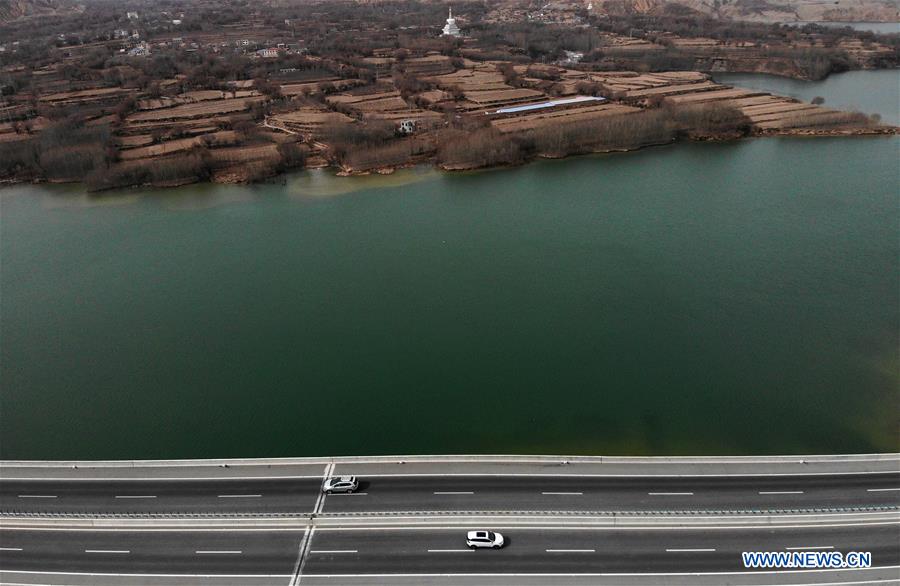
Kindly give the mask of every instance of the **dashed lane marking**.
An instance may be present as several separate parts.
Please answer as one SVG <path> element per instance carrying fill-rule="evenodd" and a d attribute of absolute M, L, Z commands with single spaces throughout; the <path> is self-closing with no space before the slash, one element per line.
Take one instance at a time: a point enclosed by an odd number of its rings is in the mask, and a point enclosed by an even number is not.
<path fill-rule="evenodd" d="M 646 494 L 653 496 L 692 496 L 695 494 L 692 492 L 649 492 Z"/>
<path fill-rule="evenodd" d="M 795 547 L 787 547 L 784 549 L 789 550 L 829 550 L 834 549 L 834 546 L 797 546 Z"/>

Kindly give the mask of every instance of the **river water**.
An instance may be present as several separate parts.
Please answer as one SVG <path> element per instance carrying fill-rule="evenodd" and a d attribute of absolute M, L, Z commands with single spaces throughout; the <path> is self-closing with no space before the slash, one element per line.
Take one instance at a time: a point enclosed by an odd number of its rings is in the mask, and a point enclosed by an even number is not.
<path fill-rule="evenodd" d="M 206 186 L 90 197 L 76 187 L 16 186 L 0 190 L 0 455 L 4 458 L 159 458 L 424 453 L 740 454 L 896 451 L 898 438 L 898 201 L 900 140 L 894 137 L 759 139 L 723 144 L 684 144 L 619 155 L 582 157 L 490 172 L 445 174 L 419 168 L 385 177 L 339 178 L 322 171 L 291 174 L 282 185 Z"/>
<path fill-rule="evenodd" d="M 825 98 L 824 106 L 840 110 L 858 111 L 869 115 L 880 114 L 882 122 L 900 126 L 900 70 L 852 71 L 831 75 L 824 80 L 813 82 L 765 74 L 745 73 L 718 73 L 714 76 L 716 81 L 732 85 L 761 90 L 792 97 L 805 101 L 812 101 L 816 96 Z"/>

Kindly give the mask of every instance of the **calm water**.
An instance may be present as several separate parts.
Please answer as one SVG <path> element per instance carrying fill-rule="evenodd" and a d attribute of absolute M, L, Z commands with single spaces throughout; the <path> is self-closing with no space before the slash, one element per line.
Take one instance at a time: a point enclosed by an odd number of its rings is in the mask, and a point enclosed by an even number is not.
<path fill-rule="evenodd" d="M 900 308 L 898 210 L 900 138 L 881 138 L 759 139 L 727 144 L 686 144 L 627 154 L 545 162 L 511 170 L 445 175 L 424 169 L 373 178 L 336 178 L 322 172 L 296 174 L 284 185 L 210 186 L 92 198 L 73 187 L 10 187 L 0 192 L 0 458 L 141 458 L 476 452 L 647 454 L 803 453 L 897 451 Z M 848 98 L 835 89 L 832 77 L 813 92 L 830 102 Z M 890 109 L 893 95 L 883 92 L 876 111 Z"/>
<path fill-rule="evenodd" d="M 714 75 L 716 81 L 743 87 L 763 90 L 808 101 L 817 96 L 825 98 L 824 106 L 836 109 L 859 111 L 868 114 L 880 114 L 883 122 L 900 126 L 900 70 L 895 70 L 853 71 L 831 75 L 825 80 L 814 82 L 763 74 L 723 73 Z"/>

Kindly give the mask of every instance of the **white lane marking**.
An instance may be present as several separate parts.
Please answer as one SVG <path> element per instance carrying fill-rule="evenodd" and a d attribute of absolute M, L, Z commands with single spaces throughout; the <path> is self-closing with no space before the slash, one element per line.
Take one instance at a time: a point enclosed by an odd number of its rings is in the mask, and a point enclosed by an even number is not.
<path fill-rule="evenodd" d="M 524 477 L 547 478 L 686 478 L 746 478 L 796 476 L 800 477 L 882 475 L 897 473 L 892 470 L 865 472 L 816 472 L 730 473 L 708 474 L 704 473 L 682 474 L 603 473 L 484 473 L 480 472 L 456 473 L 360 473 L 365 477 L 394 478 L 421 477 Z M 281 475 L 277 476 L 206 476 L 194 477 L 182 476 L 160 477 L 105 477 L 75 478 L 68 476 L 24 477 L 3 477 L 8 481 L 70 481 L 74 482 L 117 481 L 204 481 L 245 480 L 249 481 L 262 480 L 322 480 L 322 475 Z M 0 462 L 0 467 L 6 468 L 10 465 Z"/>
<path fill-rule="evenodd" d="M 531 515 L 503 517 L 502 523 L 492 527 L 499 530 L 546 531 L 550 530 L 567 531 L 619 532 L 624 531 L 647 531 L 648 526 L 608 526 L 602 517 L 588 517 L 588 524 L 572 525 L 561 525 L 558 520 L 537 520 Z M 787 524 L 747 525 L 703 525 L 699 526 L 673 525 L 652 526 L 654 531 L 709 531 L 795 529 L 826 528 L 871 527 L 900 524 L 897 520 L 867 520 L 859 522 L 846 522 L 840 519 L 827 523 L 801 523 L 793 519 Z M 379 532 L 452 530 L 471 525 L 471 520 L 442 519 L 440 523 L 427 523 L 413 526 L 386 525 L 379 519 L 366 520 L 373 522 L 354 526 L 339 527 L 319 526 L 319 531 L 375 531 Z M 305 527 L 252 526 L 211 528 L 205 527 L 190 528 L 129 526 L 126 531 L 149 533 L 157 532 L 174 533 L 303 532 Z M 103 532 L 122 532 L 122 528 L 68 526 L 64 527 L 51 527 L 29 526 L 13 527 L 2 527 L 7 531 Z M 747 516 L 721 516 L 723 520 L 747 519 Z M 857 516 L 859 513 L 840 513 L 828 517 Z M 674 521 L 676 517 L 666 517 L 667 521 Z M 601 519 L 601 525 L 591 519 Z M 680 522 L 683 516 L 676 519 Z"/>
<path fill-rule="evenodd" d="M 714 552 L 717 550 L 713 548 L 667 548 L 665 552 L 673 552 L 677 553 L 684 552 Z"/>
<path fill-rule="evenodd" d="M 88 526 L 82 527 L 76 526 L 54 527 L 27 527 L 21 526 L 13 527 L 7 526 L 0 527 L 7 531 L 53 531 L 76 532 L 120 532 L 124 530 L 131 532 L 171 532 L 175 533 L 216 532 L 295 532 L 299 533 L 305 531 L 304 526 L 294 527 L 280 527 L 274 526 L 254 527 L 250 526 L 244 527 L 221 527 L 217 528 L 201 527 L 191 528 L 163 527 L 159 528 L 155 527 L 129 526 L 125 529 L 117 527 L 112 528 L 95 526 Z"/>
<path fill-rule="evenodd" d="M 260 498 L 263 496 L 260 494 L 227 494 L 223 495 L 218 495 L 218 498 Z"/>
<path fill-rule="evenodd" d="M 195 554 L 242 554 L 242 550 L 195 550 Z"/>
<path fill-rule="evenodd" d="M 154 499 L 158 497 L 154 495 L 116 495 L 115 498 L 118 499 Z"/>
<path fill-rule="evenodd" d="M 295 572 L 295 576 L 291 581 L 290 586 L 298 586 L 302 579 L 305 564 L 309 561 L 309 552 L 311 548 L 311 544 L 315 537 L 316 527 L 312 526 L 309 530 L 308 537 L 304 535 L 305 543 L 301 544 L 299 563 Z"/>
<path fill-rule="evenodd" d="M 513 573 L 503 573 L 413 574 L 409 573 L 377 574 L 305 574 L 311 577 L 322 578 L 381 578 L 404 577 L 420 578 L 427 577 L 445 578 L 449 576 L 490 578 L 495 577 L 614 577 L 628 576 L 649 577 L 682 576 L 747 576 L 769 574 L 783 576 L 784 570 L 756 570 L 747 572 L 692 572 L 670 573 Z M 261 579 L 278 578 L 291 578 L 288 574 L 267 575 L 263 574 L 160 574 L 76 572 L 19 570 L 0 570 L 0 575 L 22 574 L 27 575 L 48 575 L 118 577 L 212 578 L 257 578 Z M 898 570 L 899 565 L 859 569 L 805 569 L 791 570 L 792 574 L 851 572 L 863 572 L 870 573 L 881 570 Z M 896 583 L 896 577 L 885 579 L 877 578 L 853 582 L 846 581 L 836 582 L 792 583 L 792 586 L 833 586 L 849 584 L 872 584 L 876 582 L 889 582 Z"/>
<path fill-rule="evenodd" d="M 427 551 L 430 553 L 455 553 L 470 552 L 474 551 L 474 549 L 428 549 Z"/>
<path fill-rule="evenodd" d="M 23 549 L 22 548 L 8 547 L 0 547 L 0 551 L 23 551 Z"/>
<path fill-rule="evenodd" d="M 88 478 L 63 476 L 59 477 L 4 477 L 5 481 L 16 481 L 20 482 L 31 481 L 58 481 L 87 482 L 136 481 L 150 481 L 154 482 L 165 481 L 238 481 L 245 480 L 249 481 L 262 480 L 307 480 L 322 479 L 321 475 L 284 475 L 280 476 L 202 476 L 198 477 L 188 476 L 176 476 L 162 477 L 158 476 L 148 477 L 92 477 Z M 0 467 L 6 468 L 1 463 Z"/>
<path fill-rule="evenodd" d="M 900 491 L 900 487 L 896 488 L 879 488 L 867 489 L 867 492 L 873 492 L 894 491 Z"/>
<path fill-rule="evenodd" d="M 18 498 L 59 498 L 55 495 L 18 495 Z"/>
<path fill-rule="evenodd" d="M 130 550 L 100 550 L 86 549 L 84 553 L 89 553 L 112 554 L 127 554 L 131 553 Z"/>
<path fill-rule="evenodd" d="M 581 492 L 543 492 L 540 494 L 545 495 L 550 495 L 571 496 L 581 496 L 584 494 Z"/>
<path fill-rule="evenodd" d="M 354 492 L 352 493 L 332 493 L 328 495 L 330 496 L 365 496 L 369 494 L 366 492 Z"/>
<path fill-rule="evenodd" d="M 695 494 L 692 492 L 649 492 L 646 494 L 653 496 L 691 496 Z"/>
<path fill-rule="evenodd" d="M 795 547 L 786 547 L 785 550 L 827 550 L 834 549 L 834 546 L 799 546 Z"/>
<path fill-rule="evenodd" d="M 310 550 L 308 554 L 338 554 L 349 553 L 351 554 L 358 553 L 358 550 Z"/>
<path fill-rule="evenodd" d="M 294 565 L 291 579 L 288 586 L 297 586 L 300 578 L 300 567 L 303 559 L 303 555 L 306 548 L 306 543 L 310 533 L 310 529 L 308 526 L 304 531 L 304 533 L 300 540 L 298 548 L 298 554 Z"/>
<path fill-rule="evenodd" d="M 470 495 L 474 494 L 474 491 L 434 491 L 433 494 L 436 495 Z"/>
<path fill-rule="evenodd" d="M 254 578 L 261 579 L 284 578 L 290 578 L 291 576 L 287 574 L 275 574 L 271 575 L 263 574 L 176 574 L 154 573 L 149 574 L 129 573 L 73 572 L 49 571 L 17 570 L 4 570 L 0 569 L 0 574 L 52 575 L 75 576 L 125 577 L 174 578 L 210 578 L 214 579 L 233 578 L 245 578 L 249 579 Z"/>
<path fill-rule="evenodd" d="M 322 512 L 324 505 L 326 493 L 320 488 L 313 510 L 314 515 Z M 336 464 L 333 461 L 325 466 L 321 480 L 322 485 L 324 485 L 325 481 L 332 476 Z"/>
<path fill-rule="evenodd" d="M 595 549 L 546 549 L 545 551 L 548 553 L 595 553 Z"/>
<path fill-rule="evenodd" d="M 799 494 L 804 494 L 804 491 L 759 491 L 758 494 L 763 495 L 778 495 Z"/>

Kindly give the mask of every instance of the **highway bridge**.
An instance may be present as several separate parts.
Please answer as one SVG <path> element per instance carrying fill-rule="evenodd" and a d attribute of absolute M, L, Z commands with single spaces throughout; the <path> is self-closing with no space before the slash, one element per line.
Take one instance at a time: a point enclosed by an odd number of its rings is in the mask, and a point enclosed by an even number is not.
<path fill-rule="evenodd" d="M 535 584 L 900 584 L 900 454 L 839 456 L 655 458 L 512 456 L 427 456 L 243 460 L 104 462 L 0 462 L 0 584 L 61 585 L 116 584 L 132 585 Z M 741 553 L 747 551 L 872 552 L 871 569 L 756 570 L 744 568 Z M 465 531 L 484 528 L 504 532 L 510 544 L 499 551 L 471 551 L 464 546 Z M 322 495 L 322 480 L 334 475 L 355 475 L 362 481 L 358 493 Z"/>

